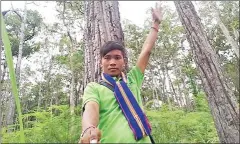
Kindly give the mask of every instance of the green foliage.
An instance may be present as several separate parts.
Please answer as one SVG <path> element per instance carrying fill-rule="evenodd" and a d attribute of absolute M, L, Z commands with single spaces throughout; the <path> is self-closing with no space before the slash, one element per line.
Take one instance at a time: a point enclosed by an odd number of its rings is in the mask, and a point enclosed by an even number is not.
<path fill-rule="evenodd" d="M 207 112 L 211 113 L 210 112 L 210 111 L 207 100 L 206 96 L 203 92 L 199 92 L 197 96 L 195 97 L 194 98 L 196 107 L 195 108 L 196 111 Z"/>
<path fill-rule="evenodd" d="M 26 136 L 26 142 L 29 143 L 77 143 L 81 132 L 81 128 L 80 124 L 81 122 L 80 113 L 78 113 L 74 115 L 70 115 L 69 107 L 66 105 L 61 105 L 59 106 L 53 106 L 48 108 L 48 110 L 36 111 L 24 115 L 24 121 L 25 127 L 24 132 Z M 15 143 L 19 141 L 19 131 L 15 131 L 11 133 L 6 133 L 6 128 L 2 129 L 3 143 Z M 70 132 L 71 122 L 73 127 L 72 133 L 70 133 Z M 80 111 L 78 110 L 76 109 L 76 111 Z"/>
<path fill-rule="evenodd" d="M 83 53 L 82 51 L 78 51 L 74 53 L 72 57 L 73 64 L 73 68 L 74 72 L 78 72 L 83 69 Z M 68 54 L 66 55 L 59 55 L 55 56 L 55 60 L 57 61 L 58 64 L 66 65 L 70 70 L 70 59 Z"/>
<path fill-rule="evenodd" d="M 228 28 L 231 32 L 235 29 L 239 29 L 239 1 L 223 1 L 225 2 L 221 1 L 223 2 L 219 2 L 220 12 L 221 16 L 221 20 L 226 24 Z M 228 16 L 231 15 L 231 17 Z"/>
<path fill-rule="evenodd" d="M 41 29 L 41 25 L 43 20 L 39 12 L 35 10 L 36 11 L 31 10 L 27 10 L 27 21 L 25 25 L 25 33 L 24 31 L 25 36 L 23 46 L 23 52 L 22 56 L 24 57 L 28 57 L 31 54 L 39 50 L 40 48 L 40 44 L 36 42 L 30 42 L 34 37 L 35 36 L 39 33 Z M 6 23 L 6 27 L 9 34 L 9 38 L 11 43 L 12 50 L 12 54 L 13 56 L 17 56 L 18 54 L 20 39 L 19 38 L 21 31 L 21 25 L 23 17 L 22 18 L 21 14 L 19 10 L 16 10 L 19 15 L 16 15 L 18 14 L 12 12 L 8 12 L 5 16 L 4 19 Z M 19 17 L 20 15 L 21 17 L 21 18 Z"/>
<path fill-rule="evenodd" d="M 194 112 L 187 113 L 182 110 L 178 110 L 170 111 L 167 105 L 164 105 L 160 111 L 146 111 L 148 117 L 152 126 L 154 140 L 158 143 L 170 143 L 174 142 L 179 143 L 215 143 L 219 142 L 215 127 L 213 122 L 212 117 L 209 112 L 202 111 Z M 75 111 L 77 115 L 70 116 L 69 107 L 66 105 L 61 105 L 59 106 L 53 106 L 47 109 L 49 110 L 44 110 L 37 112 L 36 111 L 24 115 L 25 127 L 24 132 L 26 135 L 26 142 L 31 143 L 68 143 L 70 142 L 77 143 L 81 132 L 81 124 L 80 126 L 81 119 L 80 115 L 81 111 L 79 106 Z M 19 138 L 19 130 L 11 133 L 6 133 L 6 128 L 4 128 L 2 132 L 3 138 L 3 143 L 9 143 L 18 142 Z M 70 123 L 73 118 L 74 129 L 72 133 L 69 133 L 70 129 Z"/>
<path fill-rule="evenodd" d="M 151 123 L 153 131 L 153 137 L 156 143 L 210 143 L 215 143 L 219 142 L 218 139 L 217 133 L 213 122 L 212 117 L 208 112 L 193 112 L 187 113 L 181 110 L 169 111 L 166 106 L 165 109 L 161 111 L 148 111 L 147 114 Z"/>

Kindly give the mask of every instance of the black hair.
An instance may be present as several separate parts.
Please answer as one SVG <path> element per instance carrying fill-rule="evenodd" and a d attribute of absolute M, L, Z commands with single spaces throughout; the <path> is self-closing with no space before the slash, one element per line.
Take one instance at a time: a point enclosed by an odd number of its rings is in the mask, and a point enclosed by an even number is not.
<path fill-rule="evenodd" d="M 100 49 L 100 55 L 101 59 L 103 57 L 109 52 L 113 50 L 120 50 L 122 52 L 123 56 L 124 59 L 126 57 L 126 53 L 125 49 L 122 44 L 119 43 L 115 41 L 109 41 L 105 43 Z"/>

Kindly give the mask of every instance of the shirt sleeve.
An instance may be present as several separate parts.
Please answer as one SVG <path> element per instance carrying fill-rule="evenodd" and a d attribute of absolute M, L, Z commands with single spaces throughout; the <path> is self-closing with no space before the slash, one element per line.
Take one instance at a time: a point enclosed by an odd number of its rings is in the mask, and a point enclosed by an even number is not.
<path fill-rule="evenodd" d="M 92 82 L 88 83 L 84 91 L 83 98 L 83 103 L 82 107 L 83 111 L 82 112 L 85 110 L 85 106 L 87 102 L 92 101 L 93 101 L 99 104 L 100 101 L 97 89 L 94 87 L 96 87 L 96 83 Z"/>
<path fill-rule="evenodd" d="M 137 84 L 138 88 L 141 88 L 144 78 L 144 74 L 141 72 L 140 68 L 136 67 L 138 66 L 133 66 L 131 70 L 128 72 L 128 76 L 131 80 L 132 82 Z"/>

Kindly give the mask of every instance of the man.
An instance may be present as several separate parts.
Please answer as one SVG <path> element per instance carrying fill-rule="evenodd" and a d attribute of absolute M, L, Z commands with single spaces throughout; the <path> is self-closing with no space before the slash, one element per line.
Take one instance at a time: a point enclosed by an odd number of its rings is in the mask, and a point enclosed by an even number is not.
<path fill-rule="evenodd" d="M 102 79 L 105 80 L 106 85 L 102 85 L 98 83 L 92 82 L 88 83 L 84 91 L 83 102 L 82 134 L 79 142 L 84 143 L 90 143 L 93 139 L 95 142 L 106 143 L 152 143 L 149 137 L 151 130 L 148 121 L 141 109 L 143 108 L 142 102 L 140 94 L 140 90 L 143 80 L 145 70 L 148 63 L 150 54 L 156 40 L 160 23 L 162 19 L 162 8 L 156 5 L 156 9 L 152 9 L 152 17 L 153 21 L 152 26 L 137 61 L 136 65 L 128 73 L 126 78 L 122 72 L 125 67 L 125 50 L 122 45 L 114 41 L 110 41 L 103 45 L 100 50 L 102 74 Z M 112 91 L 107 85 L 113 86 Z M 134 120 L 130 118 L 134 116 Z M 132 103 L 136 101 L 136 104 Z M 139 116 L 140 113 L 143 116 Z"/>

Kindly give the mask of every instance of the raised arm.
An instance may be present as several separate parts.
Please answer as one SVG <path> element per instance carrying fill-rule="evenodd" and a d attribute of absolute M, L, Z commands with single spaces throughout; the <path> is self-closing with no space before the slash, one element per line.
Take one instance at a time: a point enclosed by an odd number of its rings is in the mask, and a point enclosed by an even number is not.
<path fill-rule="evenodd" d="M 158 6 L 157 3 L 155 9 L 152 8 L 152 19 L 153 21 L 151 29 L 143 45 L 142 50 L 139 56 L 137 61 L 136 66 L 140 68 L 140 69 L 143 74 L 147 66 L 151 52 L 152 49 L 154 45 L 158 35 L 159 25 L 161 23 L 162 17 L 163 16 L 162 9 L 161 5 Z"/>

